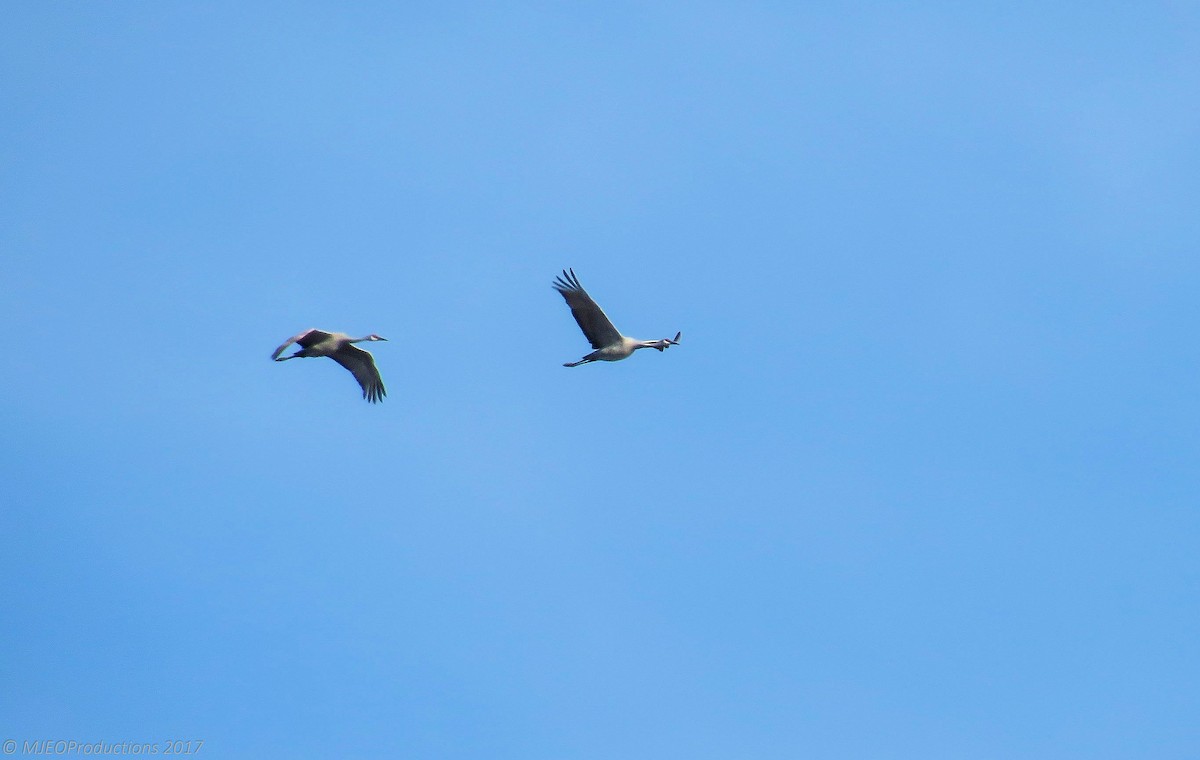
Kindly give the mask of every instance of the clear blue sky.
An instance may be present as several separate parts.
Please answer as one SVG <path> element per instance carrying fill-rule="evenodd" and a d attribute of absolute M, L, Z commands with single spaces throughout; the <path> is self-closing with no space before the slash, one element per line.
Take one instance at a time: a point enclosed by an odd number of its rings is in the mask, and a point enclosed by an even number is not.
<path fill-rule="evenodd" d="M 1194 758 L 1200 755 L 1200 469 L 1197 325 L 1200 321 L 1200 6 L 1178 3 L 6 3 L 0 31 L 0 315 L 5 329 L 0 414 L 0 739 L 206 740 L 201 757 L 378 758 Z M 685 333 L 680 348 L 567 370 L 588 349 L 550 279 L 569 265 L 624 332 L 646 339 Z M 382 406 L 365 404 L 351 378 L 329 360 L 270 363 L 276 344 L 307 326 L 390 337 L 372 348 L 391 394 Z"/>

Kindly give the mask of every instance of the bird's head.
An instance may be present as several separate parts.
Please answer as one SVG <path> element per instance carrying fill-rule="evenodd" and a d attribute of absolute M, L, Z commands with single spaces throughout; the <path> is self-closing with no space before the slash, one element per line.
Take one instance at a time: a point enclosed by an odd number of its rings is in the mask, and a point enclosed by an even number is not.
<path fill-rule="evenodd" d="M 655 342 L 651 345 L 661 352 L 671 345 L 678 345 L 681 337 L 681 332 L 677 332 L 676 336 L 672 339 L 665 338 Z"/>
<path fill-rule="evenodd" d="M 385 338 L 376 334 L 372 334 L 367 336 L 366 340 L 374 342 L 375 341 L 385 341 L 389 340 Z"/>

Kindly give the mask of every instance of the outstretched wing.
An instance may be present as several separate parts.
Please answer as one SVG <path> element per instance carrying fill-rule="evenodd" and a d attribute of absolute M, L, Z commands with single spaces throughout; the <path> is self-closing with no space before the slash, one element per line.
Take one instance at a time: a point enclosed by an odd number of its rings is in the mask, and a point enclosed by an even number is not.
<path fill-rule="evenodd" d="M 580 328 L 591 344 L 593 349 L 599 349 L 621 342 L 622 336 L 602 310 L 582 287 L 572 269 L 563 271 L 561 276 L 556 277 L 553 287 L 563 296 Z"/>
<path fill-rule="evenodd" d="M 307 348 L 331 337 L 331 334 L 315 329 L 309 329 L 298 334 L 289 339 L 277 348 L 272 355 L 271 359 L 277 359 L 288 347 L 294 343 L 299 343 L 303 348 Z"/>
<path fill-rule="evenodd" d="M 330 356 L 334 360 L 353 374 L 363 391 L 363 397 L 372 403 L 376 403 L 382 400 L 386 393 L 380 374 L 375 364 L 371 353 L 346 343 Z"/>

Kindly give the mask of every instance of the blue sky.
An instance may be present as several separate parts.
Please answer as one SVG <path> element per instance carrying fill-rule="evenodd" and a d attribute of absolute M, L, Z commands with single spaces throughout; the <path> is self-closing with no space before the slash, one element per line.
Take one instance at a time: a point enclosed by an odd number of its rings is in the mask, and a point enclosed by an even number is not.
<path fill-rule="evenodd" d="M 1186 3 L 213 3 L 8 3 L 0 34 L 0 310 L 7 331 L 1 424 L 0 738 L 156 742 L 203 738 L 206 757 L 667 758 L 1194 758 L 1200 751 L 1197 369 L 1200 267 L 1200 7 Z M 550 280 L 569 265 L 624 332 L 645 339 L 685 333 L 680 348 L 567 370 L 588 349 Z M 306 326 L 391 338 L 371 346 L 391 395 L 381 406 L 365 404 L 351 378 L 330 361 L 268 362 L 275 345 Z"/>

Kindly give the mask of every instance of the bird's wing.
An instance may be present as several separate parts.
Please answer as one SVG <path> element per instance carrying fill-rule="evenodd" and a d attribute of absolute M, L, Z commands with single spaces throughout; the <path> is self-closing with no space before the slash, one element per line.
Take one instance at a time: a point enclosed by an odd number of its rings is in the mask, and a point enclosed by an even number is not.
<path fill-rule="evenodd" d="M 292 337 L 275 349 L 271 358 L 276 359 L 291 345 L 298 342 L 302 347 L 307 348 L 320 342 L 330 337 L 330 334 L 316 329 L 308 329 Z"/>
<path fill-rule="evenodd" d="M 386 393 L 380 374 L 375 364 L 371 353 L 350 344 L 345 344 L 330 356 L 338 363 L 352 373 L 362 388 L 364 398 L 372 403 L 376 403 L 382 400 Z"/>
<path fill-rule="evenodd" d="M 581 286 L 573 270 L 564 270 L 561 276 L 556 277 L 553 287 L 563 296 L 580 328 L 590 342 L 593 349 L 600 349 L 619 342 L 623 337 L 598 305 Z"/>

